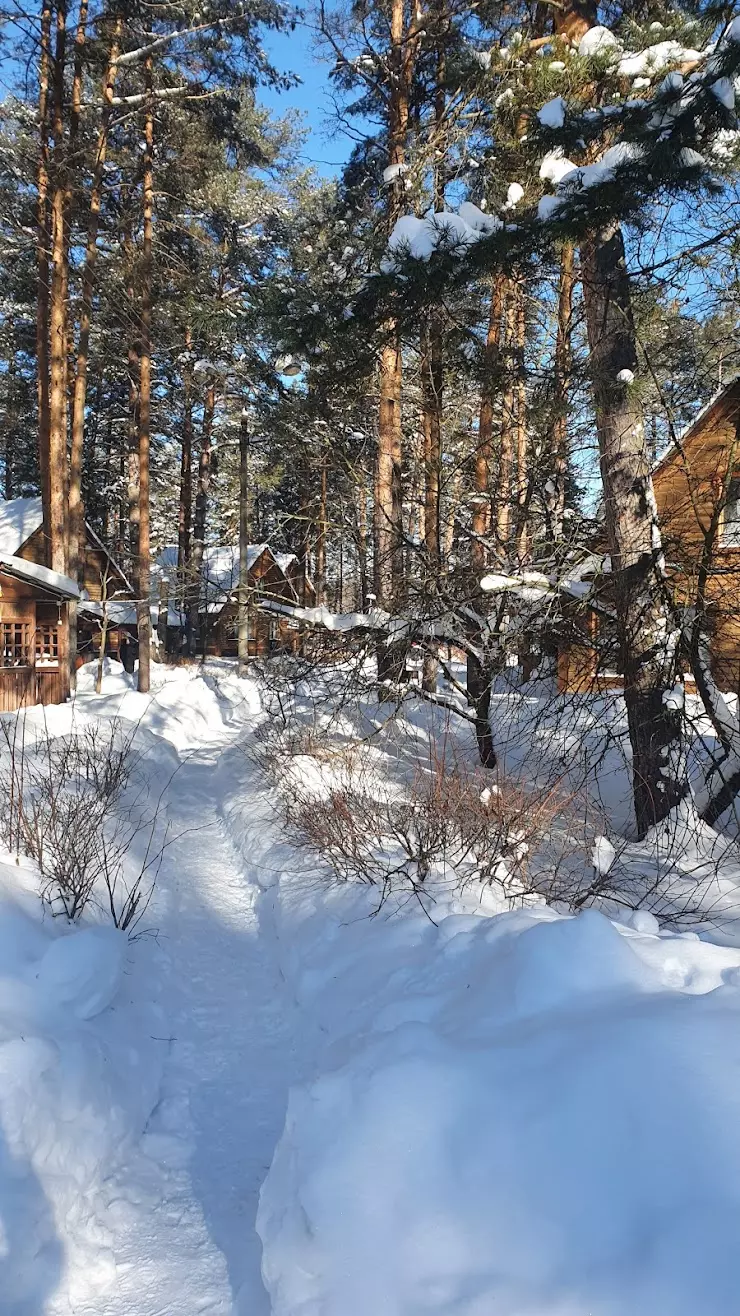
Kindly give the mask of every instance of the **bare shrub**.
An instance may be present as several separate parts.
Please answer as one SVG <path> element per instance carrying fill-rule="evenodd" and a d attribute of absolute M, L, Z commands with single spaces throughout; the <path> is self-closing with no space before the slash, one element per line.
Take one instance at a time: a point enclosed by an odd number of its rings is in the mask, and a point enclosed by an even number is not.
<path fill-rule="evenodd" d="M 2 811 L 1 835 L 8 849 L 34 861 L 41 879 L 41 899 L 53 914 L 77 920 L 90 902 L 106 912 L 116 927 L 129 932 L 134 930 L 150 901 L 167 838 L 167 828 L 160 825 L 164 790 L 150 803 L 148 785 L 138 772 L 139 762 L 133 747 L 134 732 L 115 720 L 106 725 L 92 723 L 63 736 L 52 736 L 47 726 L 27 741 L 25 715 L 20 712 L 13 720 L 0 719 L 0 807 Z"/>
<path fill-rule="evenodd" d="M 549 843 L 554 825 L 565 826 L 569 802 L 559 790 L 533 792 L 462 763 L 433 756 L 431 762 L 416 767 L 406 781 L 395 782 L 373 767 L 372 759 L 355 748 L 332 748 L 326 744 L 319 753 L 299 757 L 291 768 L 285 768 L 284 814 L 294 841 L 321 854 L 339 881 L 356 881 L 378 888 L 380 908 L 391 893 L 406 890 L 428 904 L 442 883 L 459 891 L 469 886 L 496 887 L 504 899 L 514 902 L 533 897 L 572 901 L 575 896 L 576 881 L 569 868 L 556 860 Z M 543 848 L 548 848 L 547 862 L 543 862 Z"/>

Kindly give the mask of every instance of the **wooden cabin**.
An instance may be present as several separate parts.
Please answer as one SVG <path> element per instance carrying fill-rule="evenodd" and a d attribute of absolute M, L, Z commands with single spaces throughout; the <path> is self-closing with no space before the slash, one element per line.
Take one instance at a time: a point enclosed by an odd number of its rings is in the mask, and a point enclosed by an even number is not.
<path fill-rule="evenodd" d="M 59 704 L 69 695 L 68 610 L 70 600 L 79 597 L 78 587 L 70 579 L 43 566 L 9 554 L 0 553 L 0 711 L 6 712 L 37 704 Z"/>
<path fill-rule="evenodd" d="M 274 552 L 267 543 L 248 547 L 249 596 L 249 651 L 251 656 L 263 657 L 278 651 L 296 651 L 300 637 L 300 625 L 291 619 L 259 610 L 259 601 L 268 599 L 294 606 L 298 604 L 311 606 L 315 601 L 315 589 L 295 554 Z M 238 619 L 239 549 L 237 545 L 206 546 L 201 572 L 198 626 L 198 649 L 214 656 L 236 657 L 238 644 Z M 184 641 L 186 618 L 182 604 L 185 586 L 177 567 L 177 547 L 168 545 L 158 556 L 152 570 L 152 613 L 159 609 L 167 619 L 167 650 L 172 653 L 180 652 Z"/>
<path fill-rule="evenodd" d="M 296 652 L 299 640 L 299 624 L 289 618 L 259 610 L 259 601 L 268 599 L 292 605 L 299 603 L 298 591 L 268 544 L 249 545 L 248 555 L 249 603 L 249 656 L 263 657 L 278 651 Z M 201 641 L 204 653 L 234 658 L 237 654 L 239 616 L 238 593 L 239 569 L 239 549 L 235 546 L 208 548 L 204 556 L 201 620 Z"/>
<path fill-rule="evenodd" d="M 293 553 L 275 553 L 274 557 L 280 568 L 292 586 L 296 599 L 301 606 L 312 607 L 316 605 L 316 593 L 315 588 L 307 571 L 297 555 Z"/>
<path fill-rule="evenodd" d="M 97 656 L 100 640 L 100 601 L 103 596 L 120 601 L 133 599 L 134 591 L 123 570 L 89 524 L 85 523 L 85 545 L 81 571 L 82 588 L 77 623 L 77 651 L 82 661 Z M 42 501 L 39 496 L 0 501 L 0 551 L 41 566 L 46 564 L 46 546 L 44 534 Z M 136 634 L 135 615 L 132 624 L 111 625 L 108 632 L 106 652 L 117 658 L 121 656 L 121 647 Z M 129 603 L 127 617 L 132 610 Z"/>
<path fill-rule="evenodd" d="M 719 391 L 654 466 L 653 481 L 668 574 L 678 607 L 690 607 L 696 603 L 701 557 L 707 545 L 710 563 L 705 596 L 710 632 L 710 653 L 714 678 L 722 689 L 740 692 L 740 376 Z M 592 583 L 593 608 L 585 601 L 565 605 L 564 618 L 574 637 L 558 648 L 559 689 L 577 693 L 621 685 L 616 655 L 605 671 L 598 671 L 594 644 L 598 636 L 600 648 L 612 625 L 613 607 L 610 597 L 610 563 L 602 544 L 591 558 L 573 572 L 575 583 Z"/>
<path fill-rule="evenodd" d="M 39 496 L 0 501 L 0 552 L 11 554 L 27 561 L 45 565 L 47 558 L 44 534 L 42 501 Z M 123 570 L 89 524 L 85 523 L 85 545 L 81 571 L 81 590 L 84 597 L 97 602 L 102 598 L 104 580 L 108 597 L 134 598 L 134 591 Z"/>

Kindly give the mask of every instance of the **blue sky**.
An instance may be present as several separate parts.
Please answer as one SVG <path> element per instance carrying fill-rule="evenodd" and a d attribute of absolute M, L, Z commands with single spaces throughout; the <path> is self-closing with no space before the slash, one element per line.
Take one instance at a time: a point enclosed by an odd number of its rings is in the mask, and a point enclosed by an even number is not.
<path fill-rule="evenodd" d="M 281 33 L 271 32 L 266 35 L 264 45 L 269 58 L 279 71 L 300 75 L 302 84 L 286 92 L 278 92 L 268 88 L 260 88 L 259 100 L 278 116 L 292 109 L 300 111 L 309 132 L 303 151 L 306 163 L 311 163 L 324 176 L 334 176 L 348 157 L 352 144 L 346 136 L 334 135 L 331 120 L 332 105 L 329 94 L 328 63 L 319 61 L 312 49 L 312 34 L 307 26 L 299 25 L 294 31 Z"/>

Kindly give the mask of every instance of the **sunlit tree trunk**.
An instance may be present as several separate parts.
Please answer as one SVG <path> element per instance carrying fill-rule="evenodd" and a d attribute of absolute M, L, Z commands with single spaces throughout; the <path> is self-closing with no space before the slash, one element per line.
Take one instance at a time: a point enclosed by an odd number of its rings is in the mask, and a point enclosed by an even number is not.
<path fill-rule="evenodd" d="M 139 514 L 137 626 L 139 650 L 138 691 L 148 694 L 150 687 L 151 637 L 150 564 L 150 467 L 151 392 L 152 254 L 153 230 L 153 148 L 154 126 L 152 91 L 152 62 L 150 56 L 146 62 L 146 81 L 147 103 L 145 127 L 143 173 L 143 229 L 140 334 L 138 453 L 139 461 Z"/>
<path fill-rule="evenodd" d="M 188 624 L 188 636 L 187 645 L 190 656 L 195 655 L 202 585 L 204 590 L 204 603 L 208 601 L 207 582 L 203 582 L 203 570 L 208 502 L 212 467 L 212 432 L 215 409 L 215 380 L 210 376 L 207 388 L 203 413 L 192 544 L 187 620 Z"/>
<path fill-rule="evenodd" d="M 37 259 L 36 334 L 38 431 L 38 448 L 41 479 L 46 563 L 50 563 L 49 527 L 51 522 L 51 494 L 49 478 L 49 438 L 50 430 L 49 407 L 49 253 L 50 234 L 49 213 L 49 137 L 52 0 L 42 0 L 39 69 L 39 154 L 37 170 Z"/>
<path fill-rule="evenodd" d="M 178 523 L 178 575 L 181 582 L 186 581 L 190 560 L 192 517 L 192 461 L 193 415 L 192 384 L 193 380 L 192 341 L 191 329 L 187 328 L 185 338 L 186 357 L 183 367 L 183 424 L 181 440 L 181 456 Z"/>
<path fill-rule="evenodd" d="M 49 547 L 49 563 L 52 569 L 63 574 L 67 573 L 68 514 L 67 403 L 67 244 L 65 227 L 66 221 L 66 171 L 64 129 L 64 79 L 66 48 L 66 4 L 60 2 L 57 9 L 55 50 L 53 65 L 53 151 L 51 173 L 52 262 L 49 315 L 50 358 L 49 363 L 49 433 L 48 451 L 49 503 L 50 518 L 46 531 Z"/>
<path fill-rule="evenodd" d="M 515 396 L 516 470 L 516 507 L 517 519 L 516 536 L 517 558 L 519 566 L 525 565 L 529 557 L 530 545 L 529 512 L 529 462 L 525 360 L 526 332 L 526 316 L 525 285 L 520 275 L 516 282 L 517 295 L 516 316 L 516 334 L 514 360 L 516 373 Z"/>
<path fill-rule="evenodd" d="M 381 351 L 379 369 L 379 406 L 374 537 L 375 551 L 375 591 L 380 605 L 390 610 L 399 604 L 403 586 L 404 557 L 403 546 L 402 470 L 402 356 L 398 323 L 392 319 L 385 325 L 385 341 Z M 388 99 L 388 162 L 401 170 L 388 189 L 387 225 L 389 234 L 400 214 L 404 187 L 402 171 L 406 161 L 406 142 L 409 120 L 409 99 L 416 47 L 416 12 L 407 24 L 404 0 L 391 0 Z M 401 679 L 405 665 L 403 648 L 396 645 L 382 645 L 378 651 L 378 676 L 380 682 L 395 682 Z"/>
<path fill-rule="evenodd" d="M 515 443 L 515 402 L 514 355 L 518 321 L 518 302 L 516 281 L 510 278 L 507 282 L 505 305 L 505 363 L 505 389 L 502 401 L 499 453 L 495 498 L 495 535 L 498 558 L 504 564 L 508 564 L 512 524 L 512 503 Z"/>
<path fill-rule="evenodd" d="M 548 447 L 552 460 L 552 473 L 546 493 L 546 509 L 549 536 L 557 544 L 563 536 L 568 470 L 568 450 L 567 435 L 568 401 L 572 365 L 571 330 L 575 275 L 573 245 L 565 244 L 561 254 L 558 302 L 556 343 L 554 357 L 554 392 L 552 417 L 548 437 Z"/>
<path fill-rule="evenodd" d="M 116 23 L 103 86 L 103 104 L 92 179 L 86 248 L 82 276 L 80 317 L 76 365 L 73 387 L 69 476 L 69 575 L 78 581 L 84 556 L 84 508 L 82 486 L 82 476 L 90 333 L 98 232 L 105 162 L 122 22 L 120 16 Z M 76 43 L 75 74 L 73 89 L 73 128 L 70 132 L 70 154 L 76 137 L 79 121 L 82 73 L 81 68 L 86 7 L 81 12 Z M 70 637 L 72 654 L 76 653 L 76 606 L 70 603 Z M 70 204 L 72 189 L 68 187 L 67 209 Z"/>
<path fill-rule="evenodd" d="M 493 282 L 485 358 L 484 377 L 481 395 L 477 444 L 475 452 L 474 481 L 475 491 L 471 524 L 471 566 L 476 606 L 482 620 L 487 610 L 486 600 L 482 591 L 477 588 L 489 562 L 489 552 L 486 546 L 491 524 L 491 473 L 495 404 L 496 396 L 501 386 L 501 349 L 502 319 L 506 289 L 506 277 L 497 273 Z M 488 651 L 484 643 L 482 626 L 477 624 L 473 639 L 477 652 L 467 654 L 467 684 L 468 698 L 475 712 L 475 725 L 479 756 L 482 764 L 492 768 L 496 766 L 496 757 L 489 719 L 493 668 Z"/>
<path fill-rule="evenodd" d="M 247 673 L 249 661 L 249 631 L 250 627 L 249 604 L 249 541 L 250 537 L 249 514 L 249 427 L 247 411 L 245 406 L 241 416 L 239 445 L 240 459 L 239 521 L 239 574 L 238 597 L 238 672 L 242 677 Z"/>
<path fill-rule="evenodd" d="M 319 502 L 314 555 L 315 565 L 315 577 L 314 582 L 316 594 L 316 603 L 320 605 L 326 602 L 326 559 L 327 525 L 327 455 L 325 451 L 322 458 L 319 479 Z"/>
<path fill-rule="evenodd" d="M 639 368 L 623 239 L 619 224 L 611 223 L 581 243 L 581 272 L 589 342 L 604 495 L 605 526 L 610 550 L 624 679 L 624 692 L 632 752 L 633 792 L 639 836 L 666 816 L 688 792 L 688 782 L 682 746 L 682 712 L 663 696 L 674 687 L 678 674 L 677 634 L 668 601 L 659 526 L 641 406 L 629 381 Z"/>

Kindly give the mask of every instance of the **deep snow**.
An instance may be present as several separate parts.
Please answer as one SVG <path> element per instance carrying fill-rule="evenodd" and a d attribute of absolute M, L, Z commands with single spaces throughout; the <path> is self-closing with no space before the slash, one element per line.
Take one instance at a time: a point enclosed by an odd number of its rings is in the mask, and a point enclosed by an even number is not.
<path fill-rule="evenodd" d="M 239 682 L 226 663 L 204 670 L 156 670 L 153 698 L 138 696 L 119 668 L 110 666 L 100 698 L 84 672 L 75 709 L 46 710 L 55 734 L 77 720 L 118 715 L 137 726 L 136 739 L 155 790 L 175 773 L 166 799 L 173 836 L 145 924 L 151 933 L 130 943 L 106 927 L 71 932 L 40 914 L 32 872 L 8 856 L 0 866 L 0 1311 L 5 1316 L 187 1316 L 201 1312 L 286 1316 L 490 1316 L 642 1316 L 729 1316 L 737 1310 L 734 1241 L 740 1221 L 740 951 L 702 935 L 667 933 L 645 910 L 615 923 L 593 910 L 573 920 L 542 905 L 497 915 L 495 904 L 445 897 L 429 919 L 415 903 L 371 919 L 372 892 L 325 886 L 319 860 L 290 846 L 271 807 L 272 788 L 248 754 L 261 707 L 254 682 Z M 612 858 L 611 841 L 599 837 L 599 868 L 640 863 L 636 846 Z"/>

